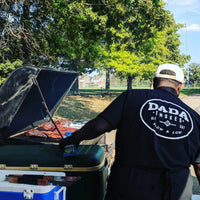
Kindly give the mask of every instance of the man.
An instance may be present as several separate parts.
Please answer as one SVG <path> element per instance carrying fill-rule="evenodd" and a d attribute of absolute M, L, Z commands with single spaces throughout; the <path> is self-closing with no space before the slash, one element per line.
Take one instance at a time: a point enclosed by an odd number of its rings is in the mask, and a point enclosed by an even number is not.
<path fill-rule="evenodd" d="M 185 104 L 178 98 L 181 88 L 184 82 L 184 74 L 182 70 L 179 66 L 172 64 L 163 64 L 158 67 L 153 82 L 154 90 L 143 89 L 126 91 L 113 101 L 105 110 L 70 137 L 63 140 L 59 143 L 62 149 L 66 144 L 79 144 L 80 140 L 91 139 L 111 130 L 117 129 L 116 138 L 116 151 L 115 160 L 111 170 L 105 200 L 190 200 L 192 193 L 192 187 L 189 169 L 190 164 L 195 164 L 196 173 L 200 169 L 198 164 L 194 163 L 200 148 L 200 116 Z"/>

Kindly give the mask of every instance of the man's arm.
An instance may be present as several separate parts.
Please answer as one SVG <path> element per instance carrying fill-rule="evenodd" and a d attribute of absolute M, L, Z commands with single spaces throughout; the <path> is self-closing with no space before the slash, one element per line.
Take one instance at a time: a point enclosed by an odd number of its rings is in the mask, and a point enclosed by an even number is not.
<path fill-rule="evenodd" d="M 106 132 L 108 132 L 114 129 L 116 129 L 122 117 L 123 109 L 123 108 L 127 95 L 128 92 L 124 92 L 119 96 L 101 113 L 94 119 L 91 120 L 87 123 L 79 130 L 74 132 L 71 136 L 64 139 L 60 140 L 60 145 L 61 149 L 63 149 L 65 145 L 75 144 L 77 145 L 83 140 L 87 140 L 95 138 Z"/>
<path fill-rule="evenodd" d="M 91 120 L 85 124 L 82 128 L 76 131 L 69 137 L 65 138 L 61 140 L 60 141 L 60 148 L 63 149 L 65 145 L 67 145 L 74 144 L 79 145 L 79 143 L 83 140 L 87 140 L 95 138 L 106 132 L 108 132 L 112 130 L 113 129 L 111 125 L 104 119 L 100 117 L 96 117 L 96 118 Z"/>

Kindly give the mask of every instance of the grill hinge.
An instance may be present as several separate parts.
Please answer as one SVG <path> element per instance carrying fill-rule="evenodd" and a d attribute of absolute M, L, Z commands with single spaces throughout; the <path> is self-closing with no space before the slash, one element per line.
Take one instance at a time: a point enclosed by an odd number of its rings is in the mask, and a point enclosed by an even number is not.
<path fill-rule="evenodd" d="M 6 164 L 0 164 L 0 170 L 2 170 L 6 168 Z"/>
<path fill-rule="evenodd" d="M 30 164 L 30 169 L 33 170 L 38 170 L 38 164 Z"/>
<path fill-rule="evenodd" d="M 64 165 L 64 169 L 69 169 L 67 170 L 72 169 L 73 169 L 73 165 Z"/>

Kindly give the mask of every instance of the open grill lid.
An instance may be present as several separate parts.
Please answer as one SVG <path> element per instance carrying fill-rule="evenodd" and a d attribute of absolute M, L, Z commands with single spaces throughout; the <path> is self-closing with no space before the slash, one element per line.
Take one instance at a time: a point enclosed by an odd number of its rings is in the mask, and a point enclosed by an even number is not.
<path fill-rule="evenodd" d="M 0 89 L 0 139 L 5 139 L 11 136 L 24 131 L 28 129 L 32 129 L 42 123 L 50 120 L 47 110 L 45 108 L 43 100 L 36 84 L 37 82 L 42 93 L 51 116 L 54 114 L 61 102 L 64 97 L 70 90 L 70 89 L 78 77 L 77 73 L 54 71 L 56 70 L 43 69 L 29 66 L 25 66 L 17 69 L 13 72 L 5 82 Z"/>

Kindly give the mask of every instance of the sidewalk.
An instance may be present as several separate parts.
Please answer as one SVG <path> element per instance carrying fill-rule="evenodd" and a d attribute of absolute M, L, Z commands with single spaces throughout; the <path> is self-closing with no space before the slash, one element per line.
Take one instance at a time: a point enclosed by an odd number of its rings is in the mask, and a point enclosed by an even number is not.
<path fill-rule="evenodd" d="M 192 195 L 192 200 L 200 200 L 200 195 Z"/>
<path fill-rule="evenodd" d="M 200 114 L 200 94 L 192 94 L 194 95 L 187 96 L 183 96 L 181 99 L 181 100 L 193 109 L 199 114 Z"/>
<path fill-rule="evenodd" d="M 181 100 L 193 109 L 199 114 L 200 114 L 200 94 L 192 94 L 194 95 L 187 96 L 183 96 L 181 99 Z M 193 180 L 193 194 L 199 194 L 197 195 L 193 195 L 193 196 L 192 200 L 200 200 L 200 187 L 193 168 L 191 165 L 190 171 L 191 169 L 191 174 L 193 178 L 194 182 Z"/>

